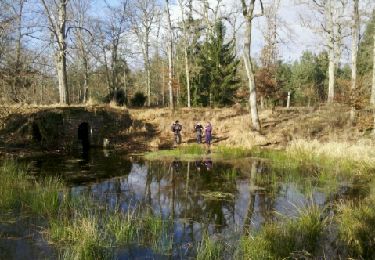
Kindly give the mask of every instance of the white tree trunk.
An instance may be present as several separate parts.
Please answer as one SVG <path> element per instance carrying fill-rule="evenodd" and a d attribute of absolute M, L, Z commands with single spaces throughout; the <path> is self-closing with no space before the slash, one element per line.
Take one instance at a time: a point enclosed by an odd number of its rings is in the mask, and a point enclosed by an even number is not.
<path fill-rule="evenodd" d="M 84 75 L 83 98 L 83 102 L 86 103 L 88 102 L 89 98 L 89 90 L 88 83 L 89 79 L 88 68 L 88 63 L 86 58 L 85 57 L 83 61 L 84 71 Z"/>
<path fill-rule="evenodd" d="M 168 79 L 169 99 L 169 107 L 174 110 L 173 91 L 172 81 L 173 75 L 172 57 L 173 47 L 173 37 L 172 26 L 170 17 L 169 6 L 169 0 L 166 0 L 166 9 L 168 24 L 168 33 L 169 37 L 168 48 Z"/>
<path fill-rule="evenodd" d="M 359 33 L 359 25 L 360 21 L 359 14 L 359 0 L 354 0 L 353 15 L 352 36 L 352 51 L 351 49 L 352 55 L 351 60 L 352 64 L 351 87 L 351 101 L 352 105 L 350 115 L 350 122 L 353 122 L 355 118 L 355 110 L 354 101 L 355 101 L 354 97 L 356 96 L 355 94 L 357 75 L 357 57 L 358 53 Z"/>
<path fill-rule="evenodd" d="M 251 51 L 250 53 L 251 47 L 251 36 L 252 19 L 247 18 L 246 21 L 245 25 L 246 27 L 245 31 L 244 48 L 244 53 L 243 57 L 246 70 L 247 78 L 248 78 L 249 96 L 249 100 L 250 110 L 251 116 L 252 128 L 257 131 L 260 131 L 260 124 L 258 114 L 256 94 L 256 89 L 254 75 L 253 65 L 251 59 Z"/>
<path fill-rule="evenodd" d="M 147 89 L 147 106 L 150 107 L 151 103 L 151 74 L 150 67 L 149 48 L 149 32 L 146 30 L 148 30 L 146 27 L 145 42 L 145 59 L 146 73 L 147 83 L 146 81 Z"/>
<path fill-rule="evenodd" d="M 58 41 L 57 64 L 57 70 L 59 86 L 60 102 L 62 104 L 69 104 L 69 97 L 67 83 L 67 75 L 66 54 L 67 50 L 66 37 L 66 10 L 67 0 L 60 0 L 58 8 L 58 16 L 59 18 L 57 34 Z"/>
<path fill-rule="evenodd" d="M 329 71 L 328 70 L 329 75 L 328 96 L 328 103 L 332 103 L 334 101 L 334 97 L 335 75 L 335 41 L 334 28 L 333 17 L 333 13 L 331 0 L 327 0 L 325 6 L 326 17 L 327 21 L 328 39 Z"/>
<path fill-rule="evenodd" d="M 187 92 L 188 106 L 190 109 L 191 105 L 190 87 L 190 76 L 188 55 L 186 43 L 185 41 L 185 46 L 184 50 L 185 54 L 185 70 L 186 78 Z"/>
<path fill-rule="evenodd" d="M 352 33 L 352 61 L 351 59 L 352 65 L 352 69 L 351 88 L 352 92 L 356 88 L 357 68 L 357 57 L 358 53 L 359 33 L 359 25 L 360 21 L 359 14 L 359 0 L 354 0 L 353 20 Z"/>
<path fill-rule="evenodd" d="M 373 70 L 372 83 L 371 98 L 370 103 L 373 105 L 375 105 L 375 33 L 374 33 L 373 40 L 374 41 L 373 44 Z M 375 32 L 375 22 L 374 24 L 374 32 Z M 374 123 L 375 125 L 375 120 Z"/>
<path fill-rule="evenodd" d="M 59 89 L 59 98 L 60 104 L 69 104 L 69 97 L 67 83 L 66 53 L 67 51 L 66 36 L 66 8 L 68 0 L 64 0 L 54 1 L 57 11 L 58 15 L 57 19 L 53 16 L 51 10 L 53 9 L 48 5 L 45 0 L 41 0 L 41 2 L 44 7 L 46 15 L 48 19 L 53 36 L 57 44 L 57 49 L 55 55 Z"/>

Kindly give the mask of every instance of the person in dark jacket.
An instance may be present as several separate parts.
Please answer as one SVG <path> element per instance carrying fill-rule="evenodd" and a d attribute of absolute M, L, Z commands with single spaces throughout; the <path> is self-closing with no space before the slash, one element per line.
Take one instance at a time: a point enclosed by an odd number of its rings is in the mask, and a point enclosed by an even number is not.
<path fill-rule="evenodd" d="M 178 120 L 177 120 L 172 124 L 171 129 L 173 133 L 174 131 L 174 138 L 175 144 L 180 144 L 182 139 L 181 134 L 182 129 L 182 125 L 181 124 L 180 125 Z"/>
<path fill-rule="evenodd" d="M 194 129 L 196 133 L 196 139 L 198 144 L 202 143 L 203 129 L 202 123 L 201 125 L 199 122 L 195 125 Z"/>

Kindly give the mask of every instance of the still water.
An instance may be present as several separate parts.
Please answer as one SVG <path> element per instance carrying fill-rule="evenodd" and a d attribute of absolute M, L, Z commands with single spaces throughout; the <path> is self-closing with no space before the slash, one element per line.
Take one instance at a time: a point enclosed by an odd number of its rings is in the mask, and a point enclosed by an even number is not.
<path fill-rule="evenodd" d="M 299 208 L 309 203 L 315 203 L 323 207 L 338 198 L 361 196 L 353 180 L 319 180 L 302 172 L 295 174 L 285 169 L 274 170 L 270 162 L 253 158 L 248 158 L 235 161 L 214 161 L 208 155 L 197 161 L 185 162 L 178 159 L 163 161 L 144 161 L 141 156 L 125 154 L 112 151 L 92 150 L 89 153 L 65 156 L 55 155 L 24 159 L 30 166 L 30 173 L 37 178 L 51 175 L 60 177 L 73 195 L 87 194 L 100 204 L 110 209 L 124 211 L 137 207 L 147 209 L 171 221 L 172 248 L 168 254 L 157 253 L 150 248 L 135 246 L 117 249 L 116 255 L 120 259 L 168 259 L 172 258 L 183 259 L 194 257 L 194 249 L 205 231 L 211 235 L 234 241 L 247 230 L 258 230 L 263 223 L 275 220 L 280 214 L 291 217 L 296 216 Z M 55 259 L 57 254 L 55 249 L 43 240 L 38 226 L 29 219 L 25 220 L 20 217 L 13 217 L 10 221 L 0 221 L 0 259 Z"/>

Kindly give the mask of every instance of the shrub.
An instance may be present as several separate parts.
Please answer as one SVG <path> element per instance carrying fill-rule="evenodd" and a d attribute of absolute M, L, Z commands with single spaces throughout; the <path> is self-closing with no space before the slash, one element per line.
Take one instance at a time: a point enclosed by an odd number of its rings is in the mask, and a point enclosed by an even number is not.
<path fill-rule="evenodd" d="M 146 102 L 147 96 L 146 96 L 141 92 L 136 92 L 134 96 L 131 99 L 131 105 L 135 107 L 143 107 L 145 102 Z"/>

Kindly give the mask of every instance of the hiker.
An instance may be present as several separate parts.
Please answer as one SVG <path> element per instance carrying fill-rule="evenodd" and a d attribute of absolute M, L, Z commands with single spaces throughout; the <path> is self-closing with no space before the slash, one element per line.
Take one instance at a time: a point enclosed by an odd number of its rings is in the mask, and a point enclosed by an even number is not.
<path fill-rule="evenodd" d="M 207 146 L 208 152 L 208 153 L 210 152 L 210 148 L 212 137 L 212 127 L 210 122 L 207 122 L 207 124 L 205 128 L 205 142 Z"/>
<path fill-rule="evenodd" d="M 202 143 L 203 128 L 202 123 L 201 125 L 198 121 L 196 125 L 195 125 L 194 129 L 196 133 L 196 139 L 198 144 Z"/>
<path fill-rule="evenodd" d="M 174 131 L 174 138 L 175 144 L 180 144 L 181 142 L 181 133 L 180 133 L 182 129 L 182 125 L 181 124 L 180 125 L 178 120 L 177 120 L 172 124 L 171 129 L 173 133 Z"/>

